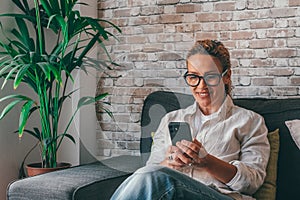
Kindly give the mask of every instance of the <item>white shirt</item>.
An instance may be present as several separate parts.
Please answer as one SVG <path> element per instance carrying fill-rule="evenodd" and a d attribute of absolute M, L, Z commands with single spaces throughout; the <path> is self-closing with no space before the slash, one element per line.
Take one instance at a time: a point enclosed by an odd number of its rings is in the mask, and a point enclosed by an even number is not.
<path fill-rule="evenodd" d="M 203 183 L 214 187 L 224 194 L 235 193 L 239 193 L 251 195 L 261 186 L 266 175 L 266 168 L 269 158 L 270 148 L 267 136 L 268 131 L 265 125 L 263 117 L 254 112 L 234 105 L 231 98 L 227 96 L 224 102 L 219 110 L 208 117 L 203 122 L 203 115 L 199 114 L 200 110 L 198 106 L 197 102 L 185 109 L 181 109 L 168 113 L 163 117 L 159 126 L 153 138 L 154 141 L 151 149 L 151 153 L 146 165 L 154 164 L 158 164 L 165 159 L 167 149 L 172 144 L 168 128 L 168 124 L 173 121 L 182 122 L 189 122 L 191 129 L 191 133 L 204 146 L 208 153 L 224 161 L 231 163 L 237 167 L 237 172 L 230 182 L 225 184 L 217 180 L 205 171 L 195 170 L 192 175 L 190 170 L 183 170 L 182 172 Z M 246 199 L 250 196 L 240 195 L 236 195 L 235 199 Z"/>

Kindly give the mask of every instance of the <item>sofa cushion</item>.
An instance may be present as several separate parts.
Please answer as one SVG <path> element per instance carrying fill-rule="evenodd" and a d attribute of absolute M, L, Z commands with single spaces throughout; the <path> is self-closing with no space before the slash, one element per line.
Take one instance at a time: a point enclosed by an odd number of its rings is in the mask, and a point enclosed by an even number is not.
<path fill-rule="evenodd" d="M 300 150 L 300 120 L 298 119 L 294 119 L 296 120 L 290 120 L 285 122 L 285 123 L 287 126 L 293 139 L 299 150 Z"/>
<path fill-rule="evenodd" d="M 299 197 L 298 185 L 300 182 L 300 173 L 298 173 L 300 166 L 300 151 L 293 140 L 286 125 L 285 126 L 285 121 L 291 120 L 299 118 L 300 114 L 300 98 L 296 99 L 261 99 L 258 98 L 254 99 L 234 99 L 235 104 L 239 105 L 248 109 L 250 109 L 262 115 L 270 132 L 278 128 L 279 128 L 280 139 L 280 143 L 278 159 L 277 187 L 276 196 L 276 200 L 296 199 L 300 198 Z"/>
<path fill-rule="evenodd" d="M 279 149 L 279 129 L 276 129 L 275 131 L 268 133 L 268 138 L 270 145 L 270 155 L 267 167 L 266 172 L 267 173 L 263 184 L 253 196 L 258 200 L 275 200 L 276 198 L 276 189 L 277 169 L 277 165 Z"/>
<path fill-rule="evenodd" d="M 95 162 L 95 163 L 83 165 L 49 173 L 27 178 L 13 182 L 8 188 L 7 199 L 12 200 L 36 200 L 41 199 L 45 200 L 49 199 L 64 200 L 69 199 L 84 200 L 109 199 L 110 196 L 123 180 L 128 177 L 131 173 L 117 170 L 107 166 L 99 162 Z"/>
<path fill-rule="evenodd" d="M 300 174 L 296 172 L 300 169 L 300 152 L 293 140 L 285 123 L 285 121 L 299 118 L 300 114 L 300 98 L 296 99 L 273 99 L 251 98 L 247 98 L 243 99 L 234 99 L 235 104 L 254 111 L 262 115 L 264 118 L 269 131 L 272 131 L 279 128 L 280 139 L 280 143 L 278 161 L 277 185 L 276 198 L 278 200 L 293 199 L 297 199 L 299 195 L 298 188 L 298 183 L 300 183 Z M 146 162 L 150 154 L 152 141 L 151 136 L 151 132 L 156 131 L 162 116 L 166 113 L 180 108 L 184 108 L 190 105 L 194 102 L 192 95 L 161 91 L 151 93 L 145 100 L 141 120 L 141 141 L 140 145 L 142 158 L 143 162 Z"/>

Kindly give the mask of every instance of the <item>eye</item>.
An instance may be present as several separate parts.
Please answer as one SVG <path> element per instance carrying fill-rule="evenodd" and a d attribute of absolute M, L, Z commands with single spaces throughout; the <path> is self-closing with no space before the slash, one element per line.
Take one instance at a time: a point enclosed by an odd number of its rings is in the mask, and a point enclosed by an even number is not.
<path fill-rule="evenodd" d="M 198 80 L 198 76 L 197 76 L 193 74 L 188 74 L 187 77 L 190 81 Z"/>
<path fill-rule="evenodd" d="M 214 80 L 218 78 L 218 75 L 216 74 L 209 74 L 205 76 L 205 78 L 207 81 L 212 80 Z"/>

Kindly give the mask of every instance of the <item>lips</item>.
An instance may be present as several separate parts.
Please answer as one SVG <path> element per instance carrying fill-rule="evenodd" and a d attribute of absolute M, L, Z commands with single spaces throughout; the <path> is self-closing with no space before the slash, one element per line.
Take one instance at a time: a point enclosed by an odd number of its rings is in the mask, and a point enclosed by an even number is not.
<path fill-rule="evenodd" d="M 210 94 L 208 90 L 203 90 L 199 92 L 195 92 L 196 94 L 197 95 L 201 97 L 205 97 L 210 96 Z"/>

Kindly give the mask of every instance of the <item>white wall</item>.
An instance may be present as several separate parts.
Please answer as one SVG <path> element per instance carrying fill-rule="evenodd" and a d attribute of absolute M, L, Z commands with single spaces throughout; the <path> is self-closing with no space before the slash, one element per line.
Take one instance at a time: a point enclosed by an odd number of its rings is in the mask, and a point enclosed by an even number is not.
<path fill-rule="evenodd" d="M 12 133 L 17 130 L 19 117 L 17 111 L 13 111 L 4 119 L 0 121 L 0 178 L 0 199 L 6 199 L 6 188 L 9 183 L 17 179 L 19 167 L 26 152 L 35 144 L 35 140 L 30 136 L 26 135 L 19 141 L 17 134 Z M 75 123 L 71 126 L 70 131 L 77 141 L 76 146 L 67 139 L 63 144 L 58 156 L 59 161 L 63 161 L 70 162 L 74 165 L 79 164 L 79 132 L 84 132 L 83 136 L 84 140 L 83 144 L 90 150 L 93 151 L 96 144 L 95 132 L 96 126 L 96 120 L 95 109 L 92 105 L 91 107 L 87 107 L 81 111 L 76 119 Z M 94 77 L 91 78 L 81 74 L 75 77 L 80 81 L 77 86 L 83 84 L 80 88 L 79 96 L 91 95 L 95 95 L 96 81 Z M 89 15 L 96 16 L 97 4 L 93 0 L 85 1 L 92 6 L 86 7 L 79 7 L 79 9 L 83 10 L 85 15 Z M 63 125 L 74 110 L 75 106 L 74 102 L 70 102 L 64 109 L 66 115 L 62 124 Z M 10 1 L 3 1 L 0 8 L 0 13 L 11 11 L 13 11 L 12 4 Z M 8 87 L 0 91 L 0 97 L 10 94 L 14 92 L 12 89 L 11 84 L 8 84 Z M 39 161 L 38 152 L 37 150 L 28 158 L 28 162 L 35 161 Z M 25 87 L 20 87 L 17 91 L 24 92 L 29 92 Z M 11 20 L 3 24 L 7 27 L 11 27 Z M 0 109 L 1 111 L 5 105 L 0 104 Z M 87 158 L 87 153 L 82 157 Z M 0 85 L 2 85 L 2 81 L 0 81 Z M 96 54 L 95 52 L 91 54 Z"/>
<path fill-rule="evenodd" d="M 5 199 L 6 195 L 6 190 L 8 183 L 16 179 L 17 179 L 19 167 L 22 160 L 25 154 L 33 145 L 33 139 L 30 137 L 24 137 L 20 141 L 17 136 L 19 135 L 12 133 L 17 130 L 18 124 L 18 120 L 19 116 L 18 116 L 17 112 L 13 112 L 0 121 L 0 153 L 1 151 L 0 158 L 0 175 L 1 179 L 0 180 L 0 199 Z M 1 3 L 0 12 L 1 13 L 13 10 L 11 1 L 6 1 Z M 0 97 L 2 97 L 13 92 L 12 88 L 11 83 L 8 83 L 8 87 L 0 91 Z M 3 26 L 7 26 L 11 25 L 11 21 L 7 21 Z M 0 111 L 4 106 L 2 103 L 0 106 Z M 29 158 L 29 160 L 33 159 L 36 154 Z M 21 91 L 25 89 L 22 87 L 18 89 Z M 0 81 L 1 86 L 3 81 Z"/>

